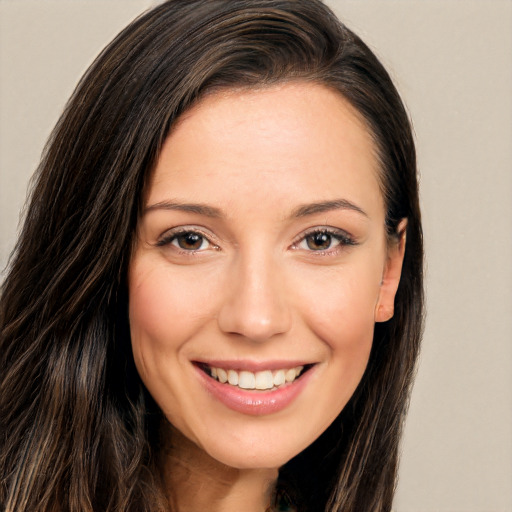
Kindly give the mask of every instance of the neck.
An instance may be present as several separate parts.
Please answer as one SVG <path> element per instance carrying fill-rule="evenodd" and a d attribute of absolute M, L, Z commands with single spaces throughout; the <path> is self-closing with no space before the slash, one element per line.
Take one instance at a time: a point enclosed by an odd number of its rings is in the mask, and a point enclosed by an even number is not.
<path fill-rule="evenodd" d="M 263 512 L 267 510 L 278 475 L 278 469 L 238 469 L 225 465 L 211 457 L 199 447 L 176 430 L 172 429 L 170 440 L 163 464 L 163 477 L 172 510 L 178 512 L 202 512 L 206 510 L 210 512 Z"/>

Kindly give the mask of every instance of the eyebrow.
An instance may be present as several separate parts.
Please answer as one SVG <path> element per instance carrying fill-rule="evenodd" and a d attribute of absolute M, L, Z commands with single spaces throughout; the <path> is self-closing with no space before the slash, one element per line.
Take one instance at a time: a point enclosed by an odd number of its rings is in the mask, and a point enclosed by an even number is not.
<path fill-rule="evenodd" d="M 215 207 L 199 203 L 183 203 L 166 201 L 162 201 L 149 206 L 144 209 L 144 214 L 150 211 L 159 210 L 175 210 L 193 213 L 214 218 L 219 218 L 223 216 L 222 211 Z"/>
<path fill-rule="evenodd" d="M 367 213 L 357 205 L 345 199 L 338 199 L 334 200 L 305 204 L 297 207 L 291 213 L 290 218 L 297 218 L 304 217 L 315 214 L 339 209 L 354 211 L 368 217 Z M 187 212 L 214 218 L 221 218 L 224 216 L 221 210 L 215 207 L 200 203 L 185 203 L 165 201 L 161 201 L 145 208 L 144 214 L 150 211 L 159 210 L 175 210 Z"/>
<path fill-rule="evenodd" d="M 326 201 L 302 205 L 293 210 L 291 217 L 303 217 L 315 214 L 339 209 L 346 210 L 351 210 L 368 217 L 368 215 L 365 211 L 355 204 L 345 199 L 338 199 L 334 200 Z"/>

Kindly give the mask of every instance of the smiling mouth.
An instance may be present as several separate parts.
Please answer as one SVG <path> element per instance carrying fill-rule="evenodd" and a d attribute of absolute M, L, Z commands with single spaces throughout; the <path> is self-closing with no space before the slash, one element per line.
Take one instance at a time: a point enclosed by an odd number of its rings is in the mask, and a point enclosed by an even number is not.
<path fill-rule="evenodd" d="M 307 372 L 314 364 L 303 365 L 291 368 L 286 368 L 274 370 L 266 370 L 254 372 L 243 370 L 226 369 L 201 363 L 199 366 L 203 372 L 213 379 L 221 383 L 246 390 L 267 391 L 276 390 L 294 382 Z"/>

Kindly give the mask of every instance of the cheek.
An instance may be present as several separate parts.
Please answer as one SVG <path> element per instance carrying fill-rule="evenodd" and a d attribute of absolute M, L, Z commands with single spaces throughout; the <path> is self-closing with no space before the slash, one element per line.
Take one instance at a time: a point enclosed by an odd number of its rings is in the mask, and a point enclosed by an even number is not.
<path fill-rule="evenodd" d="M 140 258 L 133 260 L 129 275 L 129 316 L 131 340 L 134 360 L 141 379 L 152 396 L 169 419 L 184 431 L 189 432 L 181 419 L 186 416 L 190 406 L 189 393 L 185 383 L 182 347 L 207 323 L 214 317 L 213 310 L 214 297 L 212 288 L 204 285 L 204 280 L 199 279 L 197 270 L 193 276 L 191 271 L 181 268 L 180 272 L 172 271 L 167 263 L 149 259 Z"/>
<path fill-rule="evenodd" d="M 214 317 L 215 284 L 212 280 L 206 281 L 191 271 L 171 272 L 168 265 L 139 265 L 135 264 L 130 271 L 129 288 L 129 312 L 131 336 L 134 348 L 142 343 L 148 345 L 144 349 L 175 350 L 195 333 L 209 318 Z M 209 282 L 211 286 L 205 286 Z"/>
<path fill-rule="evenodd" d="M 189 395 L 184 385 L 182 348 L 209 319 L 214 318 L 212 310 L 214 300 L 211 287 L 204 286 L 204 280 L 182 268 L 180 272 L 171 271 L 168 263 L 140 258 L 133 260 L 129 275 L 129 316 L 131 340 L 134 361 L 139 374 L 147 389 L 168 417 L 178 425 L 188 406 L 183 398 Z"/>
<path fill-rule="evenodd" d="M 317 283 L 314 287 L 309 286 L 308 289 L 302 289 L 302 302 L 308 304 L 304 311 L 309 323 L 319 336 L 327 342 L 333 348 L 344 340 L 357 342 L 358 334 L 369 330 L 373 332 L 375 308 L 379 295 L 381 274 L 380 267 L 374 266 L 354 265 L 343 268 L 328 269 L 321 278 L 310 282 Z"/>
<path fill-rule="evenodd" d="M 302 316 L 305 323 L 325 345 L 330 355 L 330 360 L 343 379 L 351 377 L 357 381 L 364 372 L 372 345 L 375 321 L 374 317 L 380 286 L 380 269 L 376 266 L 355 266 L 342 268 L 329 269 L 315 288 L 308 291 L 302 289 L 302 303 L 307 306 L 302 308 Z"/>
<path fill-rule="evenodd" d="M 345 265 L 347 266 L 327 269 L 320 273 L 314 268 L 311 274 L 304 270 L 301 282 L 309 284 L 301 286 L 296 282 L 297 297 L 296 308 L 300 310 L 301 322 L 306 331 L 314 333 L 314 337 L 323 348 L 322 368 L 319 374 L 322 392 L 316 393 L 309 406 L 309 417 L 316 418 L 313 432 L 319 436 L 339 414 L 348 402 L 359 384 L 366 368 L 372 346 L 374 330 L 374 312 L 379 289 L 380 273 L 371 266 Z"/>

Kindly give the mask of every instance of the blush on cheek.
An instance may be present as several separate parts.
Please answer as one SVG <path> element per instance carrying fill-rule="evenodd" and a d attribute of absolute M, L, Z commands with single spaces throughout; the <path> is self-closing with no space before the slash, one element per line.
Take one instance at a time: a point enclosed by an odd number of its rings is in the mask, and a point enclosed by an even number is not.
<path fill-rule="evenodd" d="M 184 322 L 177 322 L 176 319 L 180 317 L 180 302 L 177 297 L 177 291 L 170 284 L 166 284 L 164 277 L 155 272 L 140 275 L 133 271 L 130 276 L 129 309 L 130 326 L 132 338 L 148 338 L 152 340 L 169 340 L 169 334 L 182 326 Z M 171 326 L 173 331 L 169 331 Z"/>
<path fill-rule="evenodd" d="M 199 330 L 215 317 L 214 312 L 219 294 L 212 293 L 218 287 L 215 279 L 208 279 L 197 270 L 193 276 L 187 267 L 187 272 L 173 270 L 171 265 L 158 262 L 148 259 L 145 263 L 150 270 L 146 272 L 138 272 L 137 264 L 132 268 L 129 278 L 129 319 L 133 350 L 143 351 L 147 358 L 165 358 L 169 352 L 176 351 Z M 139 262 L 140 267 L 144 261 L 142 257 Z"/>
<path fill-rule="evenodd" d="M 315 334 L 333 349 L 342 348 L 350 351 L 357 350 L 366 345 L 371 345 L 374 329 L 374 294 L 362 293 L 361 288 L 351 287 L 339 287 L 335 293 L 323 294 L 311 303 L 307 311 L 308 316 L 306 320 L 315 332 Z"/>

